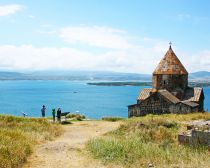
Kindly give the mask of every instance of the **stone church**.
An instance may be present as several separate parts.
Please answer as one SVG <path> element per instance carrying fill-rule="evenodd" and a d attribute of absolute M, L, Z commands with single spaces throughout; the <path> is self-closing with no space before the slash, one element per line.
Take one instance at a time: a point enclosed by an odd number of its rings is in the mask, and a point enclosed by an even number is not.
<path fill-rule="evenodd" d="M 148 114 L 158 114 L 173 113 L 182 114 L 194 112 L 200 112 L 204 111 L 204 96 L 203 89 L 199 87 L 192 88 L 188 86 L 188 72 L 182 64 L 172 49 L 171 44 L 169 48 L 164 57 L 160 62 L 155 70 L 154 69 L 152 80 L 152 88 L 146 88 L 141 91 L 137 99 L 137 104 L 129 105 L 128 108 L 128 117 L 137 116 L 142 116 Z"/>

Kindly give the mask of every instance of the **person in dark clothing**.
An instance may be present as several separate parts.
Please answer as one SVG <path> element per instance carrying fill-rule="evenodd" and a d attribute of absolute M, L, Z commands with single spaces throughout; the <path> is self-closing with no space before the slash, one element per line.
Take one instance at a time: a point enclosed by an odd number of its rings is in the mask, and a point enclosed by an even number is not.
<path fill-rule="evenodd" d="M 61 122 L 61 108 L 58 108 L 57 113 L 57 120 L 60 124 Z"/>
<path fill-rule="evenodd" d="M 56 111 L 57 110 L 53 109 L 52 110 L 53 122 L 55 122 Z"/>
<path fill-rule="evenodd" d="M 45 117 L 46 108 L 45 105 L 43 105 L 41 111 L 42 117 Z"/>

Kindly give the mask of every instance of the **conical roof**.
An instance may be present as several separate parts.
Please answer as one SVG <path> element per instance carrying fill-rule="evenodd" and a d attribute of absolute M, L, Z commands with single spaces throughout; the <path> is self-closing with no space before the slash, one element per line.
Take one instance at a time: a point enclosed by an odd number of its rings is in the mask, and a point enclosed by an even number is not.
<path fill-rule="evenodd" d="M 160 62 L 153 73 L 153 75 L 156 74 L 180 74 L 178 75 L 188 74 L 187 70 L 185 68 L 180 61 L 172 49 L 171 46 L 170 46 L 168 51 L 166 53 L 164 57 Z"/>

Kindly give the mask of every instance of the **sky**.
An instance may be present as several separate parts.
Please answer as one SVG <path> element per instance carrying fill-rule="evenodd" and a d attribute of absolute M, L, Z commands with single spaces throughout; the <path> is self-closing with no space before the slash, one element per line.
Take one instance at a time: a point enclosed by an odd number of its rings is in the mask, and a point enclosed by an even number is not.
<path fill-rule="evenodd" d="M 210 71 L 210 0 L 108 0 L 29 0 L 0 0 L 0 70 L 19 71 L 56 70 L 75 70 L 129 72 L 134 73 L 152 73 L 155 68 L 168 49 L 170 40 L 172 43 L 172 48 L 183 64 L 189 72 L 202 71 Z"/>

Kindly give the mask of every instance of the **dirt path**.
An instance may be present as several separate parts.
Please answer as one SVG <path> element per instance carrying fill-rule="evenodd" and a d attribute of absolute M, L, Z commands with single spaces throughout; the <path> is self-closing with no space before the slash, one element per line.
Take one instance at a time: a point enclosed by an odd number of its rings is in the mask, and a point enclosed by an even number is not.
<path fill-rule="evenodd" d="M 33 155 L 29 158 L 27 162 L 22 168 L 101 168 L 106 167 L 98 161 L 91 159 L 87 156 L 86 156 L 81 152 L 84 147 L 86 142 L 91 138 L 95 137 L 100 136 L 107 132 L 117 128 L 120 123 L 116 122 L 94 121 L 85 121 L 81 122 L 76 122 L 70 125 L 64 126 L 64 134 L 60 137 L 54 141 L 51 141 L 41 145 L 39 145 Z"/>

